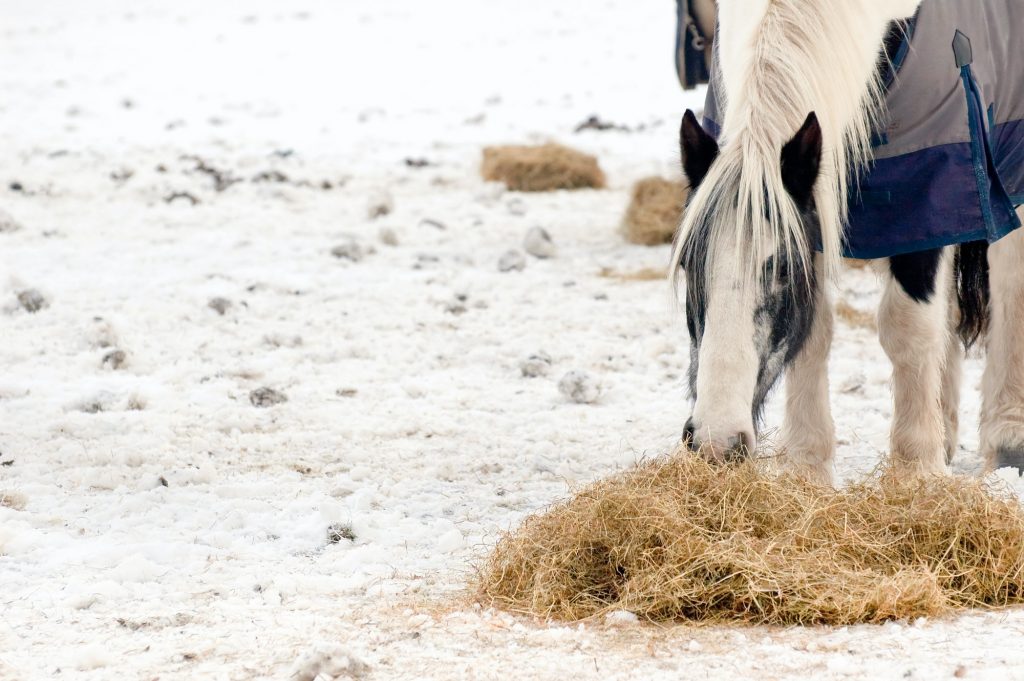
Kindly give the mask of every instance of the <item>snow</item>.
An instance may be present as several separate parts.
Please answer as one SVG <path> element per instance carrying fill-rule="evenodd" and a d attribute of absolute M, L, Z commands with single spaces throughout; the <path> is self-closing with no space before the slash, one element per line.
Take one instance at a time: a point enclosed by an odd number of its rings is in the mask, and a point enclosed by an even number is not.
<path fill-rule="evenodd" d="M 632 182 L 651 173 L 678 175 L 675 133 L 680 113 L 702 97 L 678 91 L 671 68 L 673 7 L 668 2 L 501 2 L 378 0 L 221 3 L 98 0 L 88 3 L 1 2 L 0 86 L 0 500 L 0 554 L 0 678 L 162 679 L 491 678 L 945 678 L 961 670 L 971 679 L 1024 678 L 1024 612 L 1014 610 L 904 626 L 785 629 L 623 626 L 630 613 L 582 625 L 536 622 L 477 607 L 466 593 L 474 566 L 502 532 L 579 486 L 674 445 L 685 420 L 686 333 L 665 283 L 601 275 L 664 267 L 668 249 L 629 246 L 616 233 Z M 885 450 L 891 411 L 886 360 L 868 330 L 840 326 L 832 367 L 841 474 L 846 480 L 874 467 Z M 482 182 L 476 173 L 483 145 L 558 140 L 598 156 L 611 182 L 606 190 L 519 196 Z M 528 259 L 522 271 L 500 272 L 496 263 L 538 226 L 558 245 L 553 258 Z M 873 275 L 858 270 L 843 280 L 839 293 L 858 309 L 871 309 L 879 297 Z M 599 401 L 577 405 L 559 392 L 559 379 L 574 370 L 601 386 Z M 977 436 L 967 426 L 956 470 L 978 471 Z M 593 113 L 633 131 L 572 132 Z M 250 395 L 265 388 L 288 398 L 257 409 Z M 35 289 L 47 305 L 30 313 L 17 298 Z M 977 422 L 978 396 L 968 389 L 963 423 Z M 981 364 L 971 360 L 966 386 L 977 386 Z M 103 358 L 123 351 L 121 367 Z M 781 422 L 777 401 L 768 422 Z"/>

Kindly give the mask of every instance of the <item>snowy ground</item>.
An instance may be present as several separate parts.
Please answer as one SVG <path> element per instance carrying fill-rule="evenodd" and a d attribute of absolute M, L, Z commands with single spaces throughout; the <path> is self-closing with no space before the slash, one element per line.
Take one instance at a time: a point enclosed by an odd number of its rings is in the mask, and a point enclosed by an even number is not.
<path fill-rule="evenodd" d="M 671 68 L 673 6 L 665 0 L 475 2 L 392 0 L 215 3 L 195 1 L 0 2 L 0 206 L 22 226 L 0 237 L 0 679 L 159 679 L 465 678 L 1024 678 L 1024 612 L 972 614 L 950 621 L 836 629 L 749 629 L 539 624 L 476 608 L 466 600 L 467 577 L 498 533 L 580 485 L 673 445 L 686 417 L 683 383 L 688 354 L 685 332 L 663 281 L 627 281 L 614 277 L 665 266 L 668 249 L 627 246 L 615 232 L 632 182 L 651 173 L 677 173 L 676 128 L 681 110 L 702 100 L 679 92 Z M 888 365 L 868 329 L 841 324 L 832 366 L 842 476 L 872 469 L 885 449 L 889 416 Z M 483 144 L 555 139 L 598 154 L 611 182 L 607 191 L 515 196 L 481 182 L 476 171 Z M 496 262 L 534 226 L 545 226 L 558 245 L 557 257 L 502 274 Z M 597 405 L 571 405 L 557 391 L 558 378 L 572 369 L 588 372 L 603 388 Z M 839 294 L 858 309 L 871 310 L 879 294 L 872 274 L 852 271 Z M 967 394 L 961 471 L 976 471 L 977 395 Z M 554 360 L 548 377 L 524 378 L 519 362 L 541 351 Z M 572 132 L 591 114 L 631 127 L 632 132 Z M 394 211 L 371 221 L 367 206 L 381 190 L 393 196 Z M 288 397 L 281 405 L 254 407 L 250 393 L 266 386 Z M 31 314 L 17 295 L 35 289 L 47 305 Z M 331 255 L 336 246 L 362 251 L 358 262 Z M 981 367 L 970 362 L 967 386 L 976 386 Z"/>

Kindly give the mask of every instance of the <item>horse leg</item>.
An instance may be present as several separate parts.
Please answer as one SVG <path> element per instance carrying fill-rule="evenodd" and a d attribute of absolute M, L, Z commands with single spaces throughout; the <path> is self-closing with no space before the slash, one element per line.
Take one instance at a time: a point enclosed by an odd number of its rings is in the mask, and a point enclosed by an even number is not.
<path fill-rule="evenodd" d="M 951 464 L 958 446 L 960 396 L 963 358 L 965 353 L 957 332 L 960 316 L 960 312 L 951 277 L 950 278 L 948 328 L 946 343 L 946 359 L 943 367 L 941 399 L 945 430 L 945 460 L 947 465 Z"/>
<path fill-rule="evenodd" d="M 833 336 L 833 316 L 828 286 L 818 286 L 817 310 L 810 335 L 803 348 L 786 372 L 786 411 L 783 430 L 783 448 L 786 453 L 786 462 L 795 471 L 811 480 L 825 484 L 832 484 L 835 447 L 834 426 L 830 408 L 828 373 L 828 358 Z M 815 264 L 820 282 L 824 280 L 821 264 L 821 256 L 817 256 Z"/>
<path fill-rule="evenodd" d="M 881 344 L 893 365 L 894 414 L 891 435 L 891 454 L 893 463 L 900 467 L 927 474 L 946 472 L 946 442 L 943 403 L 943 370 L 946 363 L 950 329 L 948 324 L 952 249 L 938 249 L 889 258 L 885 290 L 879 314 L 879 333 Z"/>
<path fill-rule="evenodd" d="M 981 427 L 981 450 L 990 469 L 1011 466 L 1024 469 L 1024 233 L 1024 232 L 1019 230 L 991 245 L 988 252 L 991 294 L 989 333 L 987 339 L 987 361 L 982 386 L 983 397 Z M 1024 218 L 1024 208 L 1018 211 Z"/>

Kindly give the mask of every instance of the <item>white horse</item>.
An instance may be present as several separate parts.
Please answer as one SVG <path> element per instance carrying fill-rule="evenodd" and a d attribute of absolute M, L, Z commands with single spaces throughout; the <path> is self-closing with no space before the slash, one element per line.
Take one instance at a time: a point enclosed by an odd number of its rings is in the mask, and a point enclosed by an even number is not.
<path fill-rule="evenodd" d="M 877 66 L 891 22 L 913 16 L 922 0 L 719 0 L 716 55 L 726 109 L 716 141 L 688 111 L 680 131 L 684 170 L 694 190 L 675 241 L 673 260 L 676 277 L 685 277 L 687 318 L 692 344 L 690 388 L 695 402 L 684 436 L 696 448 L 720 460 L 748 455 L 757 446 L 757 428 L 765 398 L 783 372 L 786 378 L 786 412 L 780 444 L 790 465 L 812 479 L 831 484 L 835 443 L 826 369 L 834 325 L 827 283 L 839 274 L 850 191 L 855 191 L 858 173 L 872 161 L 872 134 L 884 111 L 884 94 Z M 960 374 L 963 351 L 957 332 L 970 344 L 983 328 L 988 360 L 984 378 L 981 445 L 988 467 L 1024 466 L 1024 230 L 1020 229 L 979 252 L 955 246 L 877 261 L 885 289 L 879 312 L 880 341 L 893 365 L 894 416 L 891 433 L 891 459 L 896 465 L 922 474 L 945 474 L 957 441 Z"/>

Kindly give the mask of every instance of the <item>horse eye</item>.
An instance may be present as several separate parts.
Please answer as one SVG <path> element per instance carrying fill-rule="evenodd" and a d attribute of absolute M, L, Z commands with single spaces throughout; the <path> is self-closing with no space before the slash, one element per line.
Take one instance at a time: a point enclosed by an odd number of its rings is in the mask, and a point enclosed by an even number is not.
<path fill-rule="evenodd" d="M 777 279 L 781 279 L 788 276 L 788 268 L 784 260 L 777 259 L 776 257 L 769 257 L 765 262 L 763 268 L 764 277 L 765 281 L 771 281 Z"/>
<path fill-rule="evenodd" d="M 790 269 L 788 259 L 773 257 L 768 259 L 765 264 L 765 274 L 767 279 L 786 280 L 790 275 Z"/>

